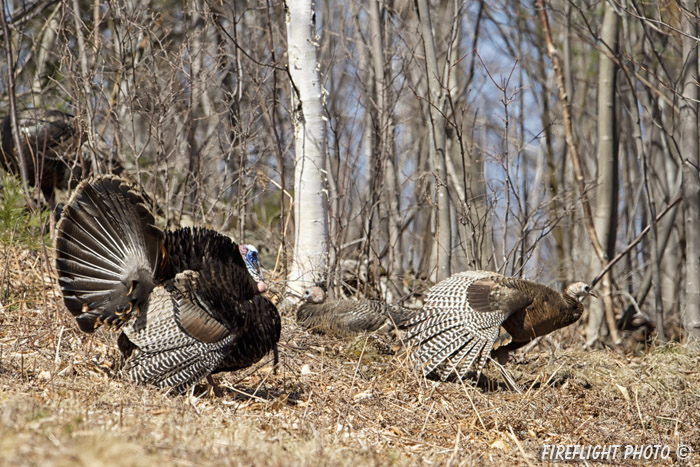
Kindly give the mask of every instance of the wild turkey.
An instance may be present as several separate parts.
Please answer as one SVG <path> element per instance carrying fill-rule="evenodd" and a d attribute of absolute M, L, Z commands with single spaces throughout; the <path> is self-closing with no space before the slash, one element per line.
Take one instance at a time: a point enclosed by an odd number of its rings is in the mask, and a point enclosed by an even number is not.
<path fill-rule="evenodd" d="M 416 354 L 426 374 L 434 373 L 444 380 L 453 375 L 463 380 L 472 365 L 477 361 L 477 376 L 481 371 L 497 339 L 502 346 L 496 350 L 501 361 L 507 352 L 521 347 L 537 337 L 547 334 L 576 322 L 583 312 L 582 300 L 592 294 L 588 285 L 581 282 L 573 283 L 561 294 L 543 285 L 525 280 L 507 277 L 489 271 L 468 271 L 455 274 L 432 287 L 428 294 L 422 312 L 405 325 L 409 330 L 407 336 L 409 343 L 416 346 Z"/>
<path fill-rule="evenodd" d="M 390 332 L 406 323 L 416 313 L 412 310 L 374 300 L 337 300 L 325 301 L 325 292 L 319 287 L 315 286 L 305 290 L 302 300 L 305 302 L 297 309 L 297 323 L 306 328 L 322 333 L 343 337 L 359 333 L 364 331 L 385 333 Z"/>
<path fill-rule="evenodd" d="M 54 201 L 53 196 L 56 188 L 67 189 L 70 181 L 78 182 L 83 174 L 89 170 L 89 160 L 81 161 L 75 156 L 82 141 L 81 133 L 76 126 L 73 115 L 56 110 L 48 109 L 29 108 L 17 111 L 17 125 L 22 146 L 22 153 L 25 161 L 24 165 L 30 186 L 38 185 L 52 209 Z M 19 156 L 12 132 L 11 118 L 8 114 L 3 120 L 0 128 L 1 142 L 0 164 L 8 171 L 16 175 L 21 173 Z"/>
<path fill-rule="evenodd" d="M 184 391 L 211 373 L 246 367 L 258 361 L 271 350 L 275 350 L 280 334 L 280 317 L 274 305 L 259 294 L 266 290 L 255 248 L 249 245 L 237 245 L 228 238 L 209 229 L 187 228 L 164 232 L 157 228 L 143 196 L 137 187 L 116 176 L 104 176 L 99 178 L 82 182 L 65 207 L 57 227 L 56 265 L 66 308 L 75 316 L 81 330 L 90 333 L 102 325 L 124 330 L 117 343 L 125 358 L 124 371 L 133 381 Z"/>

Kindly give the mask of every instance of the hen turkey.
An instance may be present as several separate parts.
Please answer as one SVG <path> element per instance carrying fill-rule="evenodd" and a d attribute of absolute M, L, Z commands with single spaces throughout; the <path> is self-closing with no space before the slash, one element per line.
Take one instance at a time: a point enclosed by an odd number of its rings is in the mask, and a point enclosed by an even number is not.
<path fill-rule="evenodd" d="M 438 283 L 430 289 L 422 311 L 406 324 L 408 342 L 416 347 L 415 352 L 426 374 L 434 373 L 443 380 L 453 375 L 463 379 L 474 363 L 480 373 L 497 340 L 501 345 L 496 351 L 500 361 L 507 356 L 507 352 L 521 347 L 537 337 L 547 334 L 576 322 L 583 312 L 582 300 L 592 294 L 588 285 L 581 282 L 573 283 L 561 294 L 541 284 L 525 280 L 507 277 L 489 271 L 469 271 L 456 274 Z"/>
<path fill-rule="evenodd" d="M 77 182 L 89 169 L 89 160 L 82 161 L 75 155 L 82 142 L 81 133 L 76 126 L 73 115 L 56 110 L 48 109 L 29 108 L 17 111 L 16 116 L 25 170 L 28 178 L 27 182 L 32 186 L 38 185 L 47 201 L 52 206 L 55 188 L 67 189 L 71 180 Z M 19 153 L 12 134 L 11 117 L 5 116 L 0 127 L 1 143 L 0 164 L 8 171 L 16 175 L 21 174 Z"/>
<path fill-rule="evenodd" d="M 250 245 L 237 245 L 228 238 L 209 229 L 187 228 L 164 232 L 156 227 L 143 195 L 137 187 L 116 176 L 105 176 L 82 182 L 65 207 L 57 227 L 56 265 L 65 305 L 76 318 L 81 331 L 90 333 L 102 325 L 122 330 L 118 343 L 125 358 L 124 371 L 134 381 L 184 391 L 209 374 L 246 367 L 256 362 L 276 346 L 280 333 L 280 318 L 274 304 L 258 294 L 266 291 L 256 249 Z"/>
<path fill-rule="evenodd" d="M 324 291 L 319 287 L 315 286 L 306 290 L 302 298 L 303 302 L 297 310 L 297 323 L 306 328 L 322 333 L 343 337 L 359 333 L 364 331 L 386 333 L 404 325 L 416 313 L 412 310 L 375 300 L 326 300 Z"/>

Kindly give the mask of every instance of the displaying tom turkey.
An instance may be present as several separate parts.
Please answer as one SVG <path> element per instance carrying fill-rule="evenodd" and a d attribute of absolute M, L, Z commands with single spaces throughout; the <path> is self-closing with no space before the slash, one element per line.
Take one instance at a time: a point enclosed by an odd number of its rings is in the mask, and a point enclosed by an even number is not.
<path fill-rule="evenodd" d="M 239 245 L 215 231 L 199 228 L 186 228 L 165 232 L 154 226 L 154 219 L 139 188 L 116 176 L 104 176 L 82 182 L 65 207 L 57 227 L 56 247 L 58 279 L 66 307 L 75 316 L 81 330 L 90 333 L 102 325 L 122 330 L 118 343 L 125 360 L 124 371 L 131 380 L 184 391 L 211 373 L 244 368 L 258 361 L 271 350 L 275 350 L 280 334 L 280 317 L 275 306 L 259 294 L 266 291 L 256 249 L 250 245 Z"/>
<path fill-rule="evenodd" d="M 297 310 L 297 323 L 306 328 L 320 333 L 343 337 L 366 331 L 373 332 L 386 333 L 404 325 L 409 319 L 415 315 L 415 311 L 375 300 L 363 300 L 355 301 L 346 299 L 332 300 L 326 300 L 324 291 L 318 285 L 305 290 L 302 300 L 304 301 Z"/>
<path fill-rule="evenodd" d="M 84 161 L 77 157 L 78 149 L 82 142 L 82 134 L 78 129 L 73 115 L 52 109 L 27 108 L 16 112 L 17 124 L 27 180 L 30 186 L 39 186 L 50 207 L 54 207 L 54 189 L 67 189 L 70 181 L 78 182 L 83 174 L 89 170 L 89 160 Z M 1 141 L 0 162 L 4 169 L 16 175 L 21 175 L 21 167 L 19 152 L 12 133 L 11 116 L 4 117 L 0 126 L 0 137 Z"/>
<path fill-rule="evenodd" d="M 541 284 L 485 271 L 468 271 L 455 274 L 432 287 L 429 291 L 422 311 L 406 324 L 408 342 L 415 346 L 415 354 L 422 365 L 425 374 L 433 373 L 444 380 L 454 375 L 461 379 L 465 377 L 472 366 L 476 364 L 477 378 L 498 339 L 499 345 L 494 353 L 502 362 L 507 356 L 507 352 L 521 347 L 537 337 L 545 335 L 576 322 L 583 312 L 582 301 L 589 295 L 593 295 L 585 283 L 579 282 L 569 285 L 563 293 L 559 293 Z"/>

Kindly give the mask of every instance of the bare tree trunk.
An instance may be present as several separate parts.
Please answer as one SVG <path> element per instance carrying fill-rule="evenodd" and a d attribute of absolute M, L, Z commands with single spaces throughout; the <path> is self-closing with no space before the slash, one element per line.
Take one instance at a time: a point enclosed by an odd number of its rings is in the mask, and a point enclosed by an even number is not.
<path fill-rule="evenodd" d="M 451 210 L 447 183 L 445 119 L 444 115 L 445 103 L 445 90 L 440 77 L 441 73 L 438 66 L 429 6 L 427 0 L 417 0 L 417 4 L 420 24 L 420 31 L 422 38 L 425 52 L 429 99 L 428 108 L 431 120 L 431 129 L 432 143 L 430 147 L 431 158 L 436 178 L 437 204 L 438 210 L 437 263 L 437 280 L 441 280 L 451 275 L 451 257 L 452 243 L 450 211 Z"/>
<path fill-rule="evenodd" d="M 383 42 L 383 35 L 380 11 L 378 1 L 371 0 L 368 5 L 369 15 L 370 37 L 369 44 L 373 79 L 370 93 L 372 105 L 372 119 L 373 149 L 369 154 L 372 166 L 371 181 L 371 203 L 372 223 L 378 226 L 367 233 L 374 236 L 373 252 L 369 254 L 368 266 L 372 276 L 378 278 L 379 260 L 383 236 L 379 234 L 381 226 L 392 223 L 388 217 L 387 208 L 384 198 L 386 197 L 385 188 L 386 159 L 388 155 L 386 140 L 386 125 L 387 119 L 385 103 L 386 92 L 385 85 Z"/>
<path fill-rule="evenodd" d="M 322 113 L 320 75 L 318 61 L 314 3 L 310 0 L 291 0 L 286 3 L 286 21 L 288 41 L 289 68 L 293 98 L 293 116 L 295 143 L 295 241 L 294 258 L 289 285 L 292 290 L 299 293 L 308 285 L 325 282 L 328 260 L 328 228 L 326 192 L 324 183 L 326 168 L 326 128 Z"/>
<path fill-rule="evenodd" d="M 682 39 L 683 71 L 682 97 L 680 111 L 681 135 L 681 152 L 683 156 L 682 181 L 685 211 L 686 259 L 686 275 L 685 279 L 686 305 L 683 322 L 690 339 L 697 345 L 700 340 L 700 180 L 698 172 L 700 168 L 700 154 L 698 142 L 698 51 L 696 37 L 698 33 L 697 20 L 697 6 L 694 1 L 683 0 L 680 15 L 683 32 Z"/>
<path fill-rule="evenodd" d="M 557 162 L 553 144 L 552 112 L 549 89 L 541 93 L 542 104 L 541 119 L 543 131 L 543 143 L 547 166 L 546 182 L 551 202 L 549 210 L 551 223 L 558 224 L 562 215 L 559 180 L 561 168 Z M 566 279 L 565 283 L 570 281 L 569 272 L 571 261 L 571 254 L 565 247 L 564 241 L 565 229 L 559 225 L 555 225 L 552 232 L 558 263 L 557 276 Z M 544 41 L 540 33 L 536 37 L 540 52 L 537 56 L 537 70 L 539 78 L 543 84 L 547 82 L 547 71 L 545 64 Z M 567 31 L 564 35 L 564 53 L 565 68 L 568 68 L 569 54 L 569 35 Z M 572 89 L 568 88 L 569 84 L 568 79 L 566 83 L 568 93 L 572 94 Z M 567 2 L 567 19 L 570 8 Z M 560 282 L 560 287 L 563 291 L 564 284 Z"/>
<path fill-rule="evenodd" d="M 590 203 L 587 192 L 583 167 L 574 136 L 571 112 L 571 104 L 567 93 L 558 50 L 552 39 L 548 16 L 544 0 L 537 0 L 536 2 L 543 28 L 547 50 L 553 65 L 562 108 L 565 137 L 568 149 L 573 165 L 583 211 L 584 225 L 590 241 L 597 256 L 602 259 L 607 256 L 604 249 L 597 238 Z"/>
<path fill-rule="evenodd" d="M 54 51 L 59 24 L 57 18 L 60 6 L 58 4 L 51 13 L 46 24 L 46 28 L 42 36 L 37 54 L 37 58 L 35 62 L 36 69 L 32 85 L 32 90 L 34 102 L 41 107 L 43 100 L 43 93 L 47 77 L 48 62 L 50 53 Z"/>
<path fill-rule="evenodd" d="M 23 153 L 22 146 L 18 129 L 16 112 L 17 112 L 15 96 L 15 68 L 16 64 L 13 55 L 13 43 L 9 28 L 6 20 L 5 11 L 9 11 L 4 0 L 0 0 L 0 26 L 2 26 L 5 54 L 6 58 L 7 84 L 7 91 L 9 99 L 9 113 L 13 140 L 16 148 L 20 174 L 24 193 L 27 204 L 33 209 L 34 205 L 29 192 L 29 179 L 26 161 L 27 155 Z"/>
<path fill-rule="evenodd" d="M 618 45 L 618 29 L 619 19 L 612 4 L 606 4 L 601 34 L 607 53 L 600 53 L 600 64 L 598 88 L 598 147 L 597 162 L 598 170 L 596 196 L 596 207 L 594 216 L 595 228 L 600 243 L 605 249 L 608 258 L 600 258 L 599 268 L 605 267 L 609 258 L 614 256 L 617 225 L 618 193 L 619 189 L 618 174 L 619 170 L 616 104 L 616 76 L 617 66 L 607 54 L 616 54 Z M 603 277 L 603 303 L 598 302 L 591 304 L 587 330 L 587 345 L 592 345 L 599 337 L 600 328 L 605 316 L 607 320 L 607 326 L 614 343 L 618 343 L 612 303 L 612 287 L 609 273 Z"/>
<path fill-rule="evenodd" d="M 396 167 L 393 159 L 392 132 L 392 115 L 389 110 L 390 88 L 386 86 L 386 67 L 384 55 L 384 44 L 388 39 L 383 30 L 383 5 L 377 0 L 372 0 L 369 5 L 371 38 L 372 62 L 374 73 L 374 85 L 376 109 L 374 116 L 376 120 L 377 148 L 375 155 L 379 157 L 382 164 L 382 182 L 384 189 L 380 191 L 381 200 L 380 207 L 381 216 L 385 224 L 388 237 L 386 248 L 386 257 L 387 273 L 391 278 L 400 266 L 398 258 L 402 257 L 402 252 L 399 226 L 400 194 L 397 188 L 397 182 Z"/>
<path fill-rule="evenodd" d="M 352 8 L 354 39 L 356 44 L 358 65 L 358 74 L 368 77 L 362 87 L 364 104 L 363 127 L 360 152 L 368 156 L 363 172 L 362 182 L 355 181 L 355 186 L 362 186 L 362 191 L 358 200 L 354 200 L 349 191 L 341 196 L 346 196 L 351 221 L 348 225 L 348 239 L 360 239 L 360 251 L 368 258 L 377 257 L 370 252 L 375 251 L 377 243 L 374 226 L 378 197 L 376 179 L 376 165 L 375 161 L 377 144 L 376 139 L 375 121 L 377 117 L 375 108 L 376 100 L 374 96 L 375 90 L 375 81 L 371 79 L 372 73 L 372 63 L 370 55 L 371 43 L 367 44 L 362 34 L 363 27 L 360 23 L 360 14 L 361 6 L 357 3 L 353 3 Z M 348 173 L 352 170 L 349 163 L 344 167 Z M 373 9 L 370 5 L 370 16 Z"/>
<path fill-rule="evenodd" d="M 566 27 L 563 40 L 563 64 L 564 86 L 568 96 L 573 102 L 576 97 L 572 69 L 571 36 L 572 36 L 571 17 L 571 2 L 566 2 Z M 573 240 L 576 234 L 571 228 L 562 229 L 562 245 L 565 258 L 560 263 L 565 269 L 563 276 L 568 284 L 579 279 L 574 279 L 573 256 Z M 563 144 L 561 158 L 558 167 L 559 172 L 558 181 L 560 185 L 559 193 L 566 193 L 569 185 L 569 178 L 566 171 L 567 159 L 567 146 Z M 562 216 L 568 217 L 571 221 L 571 225 L 576 225 L 574 220 L 576 214 L 574 210 L 571 214 L 566 213 L 564 203 L 562 203 Z"/>

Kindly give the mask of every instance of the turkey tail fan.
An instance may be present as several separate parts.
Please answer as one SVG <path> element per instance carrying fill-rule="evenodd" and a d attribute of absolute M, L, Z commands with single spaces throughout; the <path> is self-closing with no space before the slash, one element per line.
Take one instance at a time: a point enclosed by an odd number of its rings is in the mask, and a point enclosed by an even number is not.
<path fill-rule="evenodd" d="M 165 249 L 170 260 L 169 268 L 172 276 L 186 270 L 201 271 L 205 270 L 205 274 L 210 275 L 216 285 L 211 287 L 212 290 L 226 290 L 235 300 L 250 300 L 258 293 L 258 287 L 256 282 L 247 271 L 246 265 L 239 251 L 238 245 L 228 237 L 210 229 L 187 227 L 166 232 Z"/>
<path fill-rule="evenodd" d="M 114 176 L 104 176 L 95 179 L 83 181 L 64 208 L 57 229 L 56 247 L 58 280 L 67 309 L 75 316 L 82 331 L 92 332 L 102 324 L 119 327 L 128 319 L 131 312 L 143 306 L 156 283 L 163 244 L 163 234 L 154 224 L 154 218 L 144 204 L 144 198 L 137 189 L 122 179 Z"/>
<path fill-rule="evenodd" d="M 487 271 L 463 271 L 440 282 L 431 288 L 426 299 L 423 311 L 405 325 L 409 330 L 407 339 L 415 348 L 414 354 L 426 374 L 435 373 L 443 380 L 454 374 L 462 380 L 471 367 L 475 367 L 478 378 L 488 358 L 492 354 L 500 361 L 506 362 L 509 351 L 523 346 L 534 339 L 576 322 L 583 312 L 582 301 L 592 292 L 587 284 L 580 282 L 573 283 L 561 294 L 544 285 Z M 519 391 L 517 386 L 501 367 L 509 384 Z"/>

